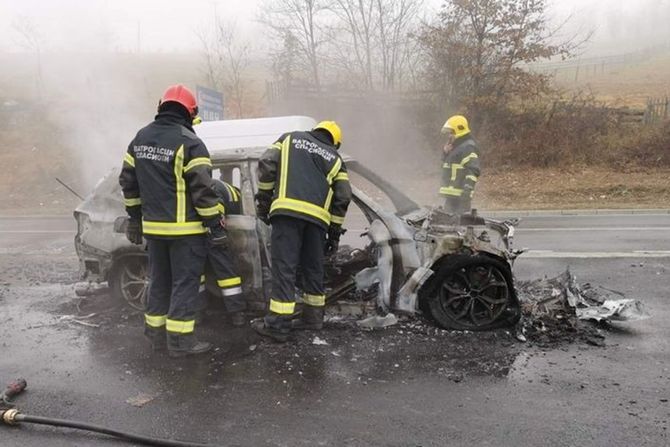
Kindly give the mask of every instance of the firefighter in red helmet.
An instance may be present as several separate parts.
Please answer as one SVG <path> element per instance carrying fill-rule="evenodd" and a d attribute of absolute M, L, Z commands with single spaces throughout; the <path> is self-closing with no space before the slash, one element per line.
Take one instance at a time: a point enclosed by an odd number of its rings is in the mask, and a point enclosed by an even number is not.
<path fill-rule="evenodd" d="M 174 85 L 167 89 L 160 100 L 155 120 L 140 130 L 128 146 L 119 180 L 123 190 L 124 200 L 129 219 L 126 235 L 132 243 L 141 244 L 146 239 L 149 258 L 149 272 L 150 282 L 145 319 L 145 333 L 155 349 L 167 348 L 170 356 L 176 357 L 207 352 L 212 347 L 209 343 L 198 341 L 194 333 L 199 284 L 205 263 L 207 237 L 212 244 L 225 243 L 226 236 L 223 209 L 212 186 L 212 165 L 207 148 L 193 131 L 192 124 L 198 110 L 196 99 L 192 92 L 183 85 Z"/>

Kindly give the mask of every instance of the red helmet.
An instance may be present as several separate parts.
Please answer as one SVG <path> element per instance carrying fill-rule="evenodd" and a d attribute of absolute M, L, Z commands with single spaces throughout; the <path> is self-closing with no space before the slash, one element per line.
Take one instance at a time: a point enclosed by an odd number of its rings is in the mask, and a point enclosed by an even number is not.
<path fill-rule="evenodd" d="M 198 108 L 196 99 L 193 93 L 186 87 L 180 84 L 179 84 L 168 87 L 161 99 L 161 104 L 170 101 L 176 102 L 184 106 L 192 117 L 196 116 L 198 112 Z"/>

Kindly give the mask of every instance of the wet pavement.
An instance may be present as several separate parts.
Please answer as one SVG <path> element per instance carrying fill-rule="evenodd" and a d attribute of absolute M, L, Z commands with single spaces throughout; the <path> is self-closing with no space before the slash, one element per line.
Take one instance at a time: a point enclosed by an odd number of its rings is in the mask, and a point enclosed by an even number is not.
<path fill-rule="evenodd" d="M 0 347 L 0 382 L 25 376 L 29 390 L 17 400 L 20 409 L 27 414 L 77 419 L 154 436 L 238 446 L 331 446 L 556 445 L 659 446 L 668 444 L 670 354 L 668 286 L 669 258 L 520 259 L 514 269 L 517 277 L 524 280 L 560 274 L 568 264 L 580 281 L 603 285 L 643 301 L 653 317 L 639 323 L 615 324 L 606 334 L 604 349 L 577 342 L 548 347 L 519 342 L 506 330 L 478 334 L 442 331 L 421 320 L 404 320 L 397 326 L 369 333 L 347 324 L 329 324 L 315 342 L 315 333 L 300 333 L 292 344 L 278 345 L 260 339 L 248 329 L 235 329 L 227 325 L 215 306 L 201 326 L 202 337 L 215 343 L 217 350 L 208 356 L 174 361 L 163 354 L 150 352 L 141 334 L 142 315 L 103 294 L 81 299 L 73 293 L 78 269 L 69 233 L 28 234 L 14 233 L 0 256 L 0 320 L 3 326 Z M 26 425 L 19 428 L 0 427 L 0 446 L 56 446 L 127 445 L 98 435 Z M 608 241 L 608 232 L 595 233 L 605 249 L 617 249 L 617 237 Z M 667 248 L 668 232 L 661 229 L 657 249 Z M 621 241 L 635 248 L 633 234 Z"/>

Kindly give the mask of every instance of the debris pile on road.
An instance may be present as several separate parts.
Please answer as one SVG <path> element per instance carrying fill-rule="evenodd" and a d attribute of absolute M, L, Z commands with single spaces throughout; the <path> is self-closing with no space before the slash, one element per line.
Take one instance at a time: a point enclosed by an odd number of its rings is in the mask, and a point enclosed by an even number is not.
<path fill-rule="evenodd" d="M 518 281 L 517 292 L 523 315 L 518 328 L 520 338 L 528 337 L 532 341 L 541 344 L 553 344 L 567 341 L 580 340 L 599 346 L 604 345 L 604 337 L 600 329 L 588 322 L 633 321 L 650 318 L 639 300 L 626 299 L 623 293 L 600 287 L 594 287 L 588 283 L 580 285 L 568 268 L 564 273 L 555 277 L 529 281 Z M 616 299 L 612 298 L 612 294 L 620 296 Z"/>

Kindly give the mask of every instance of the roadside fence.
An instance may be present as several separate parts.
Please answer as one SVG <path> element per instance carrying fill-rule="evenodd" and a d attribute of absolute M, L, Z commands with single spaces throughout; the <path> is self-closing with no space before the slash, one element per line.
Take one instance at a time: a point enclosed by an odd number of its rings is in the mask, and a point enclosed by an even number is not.
<path fill-rule="evenodd" d="M 648 99 L 646 108 L 644 112 L 643 123 L 646 124 L 653 124 L 658 122 L 663 121 L 668 119 L 669 115 L 670 98 L 665 97 L 663 98 L 652 98 Z"/>

